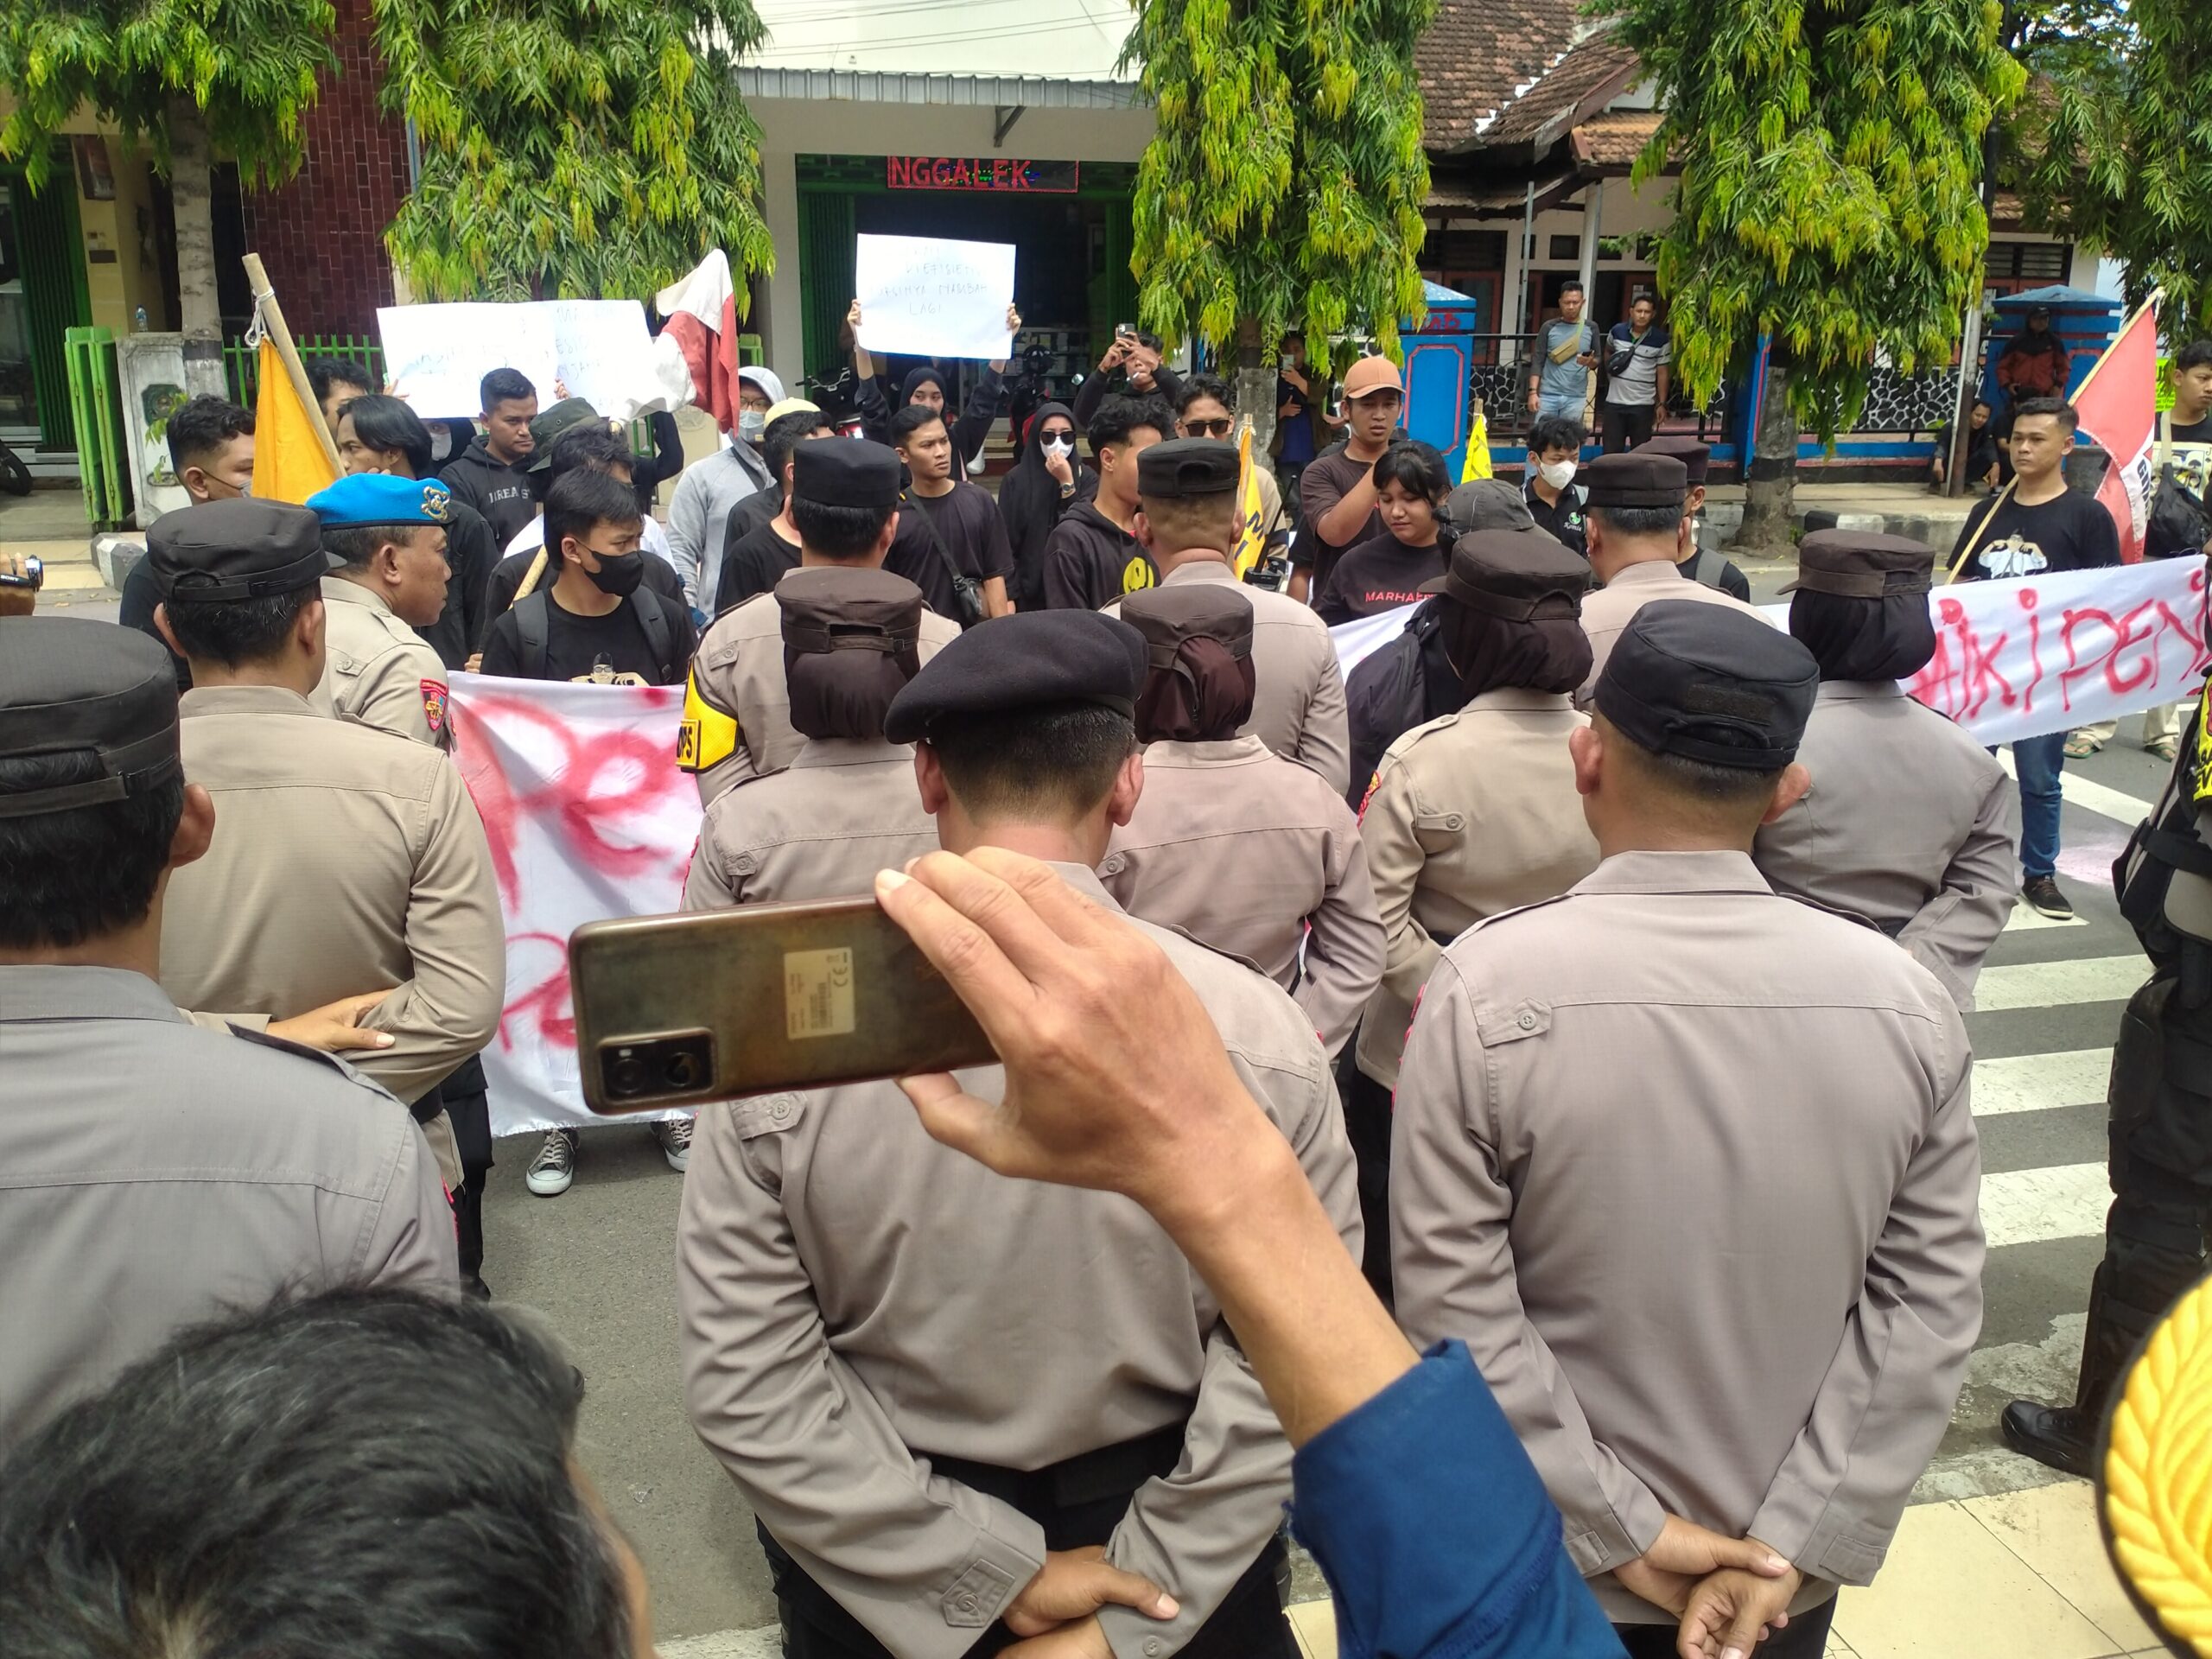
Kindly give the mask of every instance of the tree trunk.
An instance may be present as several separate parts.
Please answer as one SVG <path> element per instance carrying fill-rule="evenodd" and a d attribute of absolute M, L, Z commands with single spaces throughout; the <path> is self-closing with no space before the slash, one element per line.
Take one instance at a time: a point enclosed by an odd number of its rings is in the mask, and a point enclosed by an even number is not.
<path fill-rule="evenodd" d="M 219 334 L 220 327 L 213 240 L 210 145 L 204 121 L 196 105 L 187 96 L 170 100 L 167 124 L 169 149 L 169 180 L 175 226 L 181 327 L 188 334 Z"/>
<path fill-rule="evenodd" d="M 1747 470 L 1745 515 L 1736 544 L 1754 554 L 1786 555 L 1791 550 L 1794 514 L 1794 493 L 1799 428 L 1788 398 L 1788 369 L 1770 361 L 1764 400 L 1758 414 L 1752 460 Z"/>
<path fill-rule="evenodd" d="M 1276 377 L 1272 365 L 1264 359 L 1257 321 L 1248 318 L 1240 322 L 1236 377 L 1233 390 L 1237 414 L 1249 417 L 1252 426 L 1252 454 L 1266 465 L 1277 419 Z"/>

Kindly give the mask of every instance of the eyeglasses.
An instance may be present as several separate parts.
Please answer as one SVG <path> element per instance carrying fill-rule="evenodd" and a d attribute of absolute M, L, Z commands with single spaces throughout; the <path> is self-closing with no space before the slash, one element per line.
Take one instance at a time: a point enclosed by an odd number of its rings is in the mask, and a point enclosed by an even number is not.
<path fill-rule="evenodd" d="M 1234 424 L 1233 417 L 1225 417 L 1215 420 L 1187 420 L 1184 423 L 1189 435 L 1195 437 L 1228 438 Z"/>

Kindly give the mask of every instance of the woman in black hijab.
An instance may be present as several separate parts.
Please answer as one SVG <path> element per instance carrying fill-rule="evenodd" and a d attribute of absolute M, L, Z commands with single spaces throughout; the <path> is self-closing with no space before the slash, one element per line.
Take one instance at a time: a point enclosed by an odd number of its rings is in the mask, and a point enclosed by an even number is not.
<path fill-rule="evenodd" d="M 1033 415 L 1017 462 L 1002 480 L 997 500 L 1014 555 L 1014 570 L 1009 590 L 1019 611 L 1044 607 L 1044 577 L 1046 541 L 1063 513 L 1077 502 L 1092 499 L 1097 487 L 1096 474 L 1080 459 L 1073 415 L 1066 404 L 1054 402 L 1042 404 Z"/>

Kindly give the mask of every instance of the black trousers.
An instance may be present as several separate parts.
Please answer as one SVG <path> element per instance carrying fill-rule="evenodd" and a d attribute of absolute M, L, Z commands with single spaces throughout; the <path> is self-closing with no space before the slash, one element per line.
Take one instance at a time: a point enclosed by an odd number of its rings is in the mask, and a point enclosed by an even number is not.
<path fill-rule="evenodd" d="M 1833 1597 L 1816 1606 L 1792 1617 L 1789 1624 L 1753 1650 L 1753 1659 L 1821 1659 L 1837 1602 Z M 1675 1659 L 1678 1626 L 1673 1624 L 1614 1625 L 1630 1659 Z"/>
<path fill-rule="evenodd" d="M 1654 405 L 1624 405 L 1607 402 L 1600 404 L 1600 418 L 1604 453 L 1621 453 L 1647 441 L 1653 434 L 1657 412 Z"/>
<path fill-rule="evenodd" d="M 483 1262 L 482 1195 L 493 1160 L 493 1142 L 489 1126 L 487 1084 L 480 1058 L 472 1058 L 441 1083 L 437 1090 L 452 1125 L 463 1175 L 462 1188 L 452 1195 L 455 1211 L 460 1269 L 464 1282 L 479 1278 Z"/>
<path fill-rule="evenodd" d="M 2109 1089 L 2109 1173 L 2115 1198 L 2107 1217 L 2106 1255 L 2094 1278 L 2075 1405 L 2100 1416 L 2111 1389 L 2156 1321 L 2206 1271 L 2208 1232 L 2212 1230 L 2212 999 L 2190 1007 L 2178 976 L 2163 966 L 2129 1002 L 2117 1041 Z"/>
<path fill-rule="evenodd" d="M 1353 1058 L 1357 1042 L 1357 1033 L 1340 1052 L 1335 1074 L 1349 1141 L 1355 1155 L 1357 1184 L 1364 1232 L 1362 1272 L 1386 1308 L 1394 1306 L 1394 1286 L 1390 1248 L 1389 1190 L 1393 1102 L 1392 1090 L 1361 1072 Z"/>
<path fill-rule="evenodd" d="M 933 1471 L 1007 1503 L 1040 1524 L 1051 1551 L 1106 1544 L 1144 1479 L 1172 1471 L 1181 1452 L 1183 1425 L 1171 1429 L 1035 1471 L 1015 1471 L 951 1459 L 931 1458 Z M 1286 1550 L 1279 1536 L 1272 1539 L 1180 1653 L 1186 1659 L 1297 1659 L 1296 1643 L 1282 1611 L 1289 1578 Z M 762 1524 L 755 1523 L 778 1599 L 785 1659 L 892 1659 L 891 1651 L 804 1571 Z M 972 1659 L 994 1655 L 1019 1640 L 1002 1623 L 994 1623 L 968 1651 Z"/>

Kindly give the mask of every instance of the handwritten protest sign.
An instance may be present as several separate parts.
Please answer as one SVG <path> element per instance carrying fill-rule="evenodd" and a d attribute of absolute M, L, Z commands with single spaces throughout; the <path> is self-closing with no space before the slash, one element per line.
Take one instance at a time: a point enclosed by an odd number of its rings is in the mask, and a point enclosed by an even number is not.
<path fill-rule="evenodd" d="M 380 308 L 378 314 L 388 379 L 419 415 L 430 418 L 464 416 L 479 410 L 480 378 L 495 368 L 512 367 L 531 379 L 542 407 L 552 404 L 556 380 L 605 416 L 625 420 L 682 402 L 689 382 L 672 387 L 658 372 L 643 307 L 635 300 L 565 300 L 545 302 L 444 303 Z"/>
<path fill-rule="evenodd" d="M 931 357 L 1001 360 L 1010 355 L 1011 337 L 1005 326 L 1005 314 L 1014 296 L 1015 247 L 1006 244 L 863 234 L 857 238 L 855 290 L 863 309 L 860 343 L 871 352 L 893 352 Z"/>

